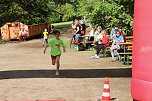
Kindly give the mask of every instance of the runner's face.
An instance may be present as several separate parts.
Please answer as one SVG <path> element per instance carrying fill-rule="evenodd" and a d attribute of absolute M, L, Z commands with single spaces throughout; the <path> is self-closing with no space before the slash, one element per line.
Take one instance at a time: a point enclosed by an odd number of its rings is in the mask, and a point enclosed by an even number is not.
<path fill-rule="evenodd" d="M 56 34 L 56 39 L 59 39 L 60 35 L 58 34 Z"/>

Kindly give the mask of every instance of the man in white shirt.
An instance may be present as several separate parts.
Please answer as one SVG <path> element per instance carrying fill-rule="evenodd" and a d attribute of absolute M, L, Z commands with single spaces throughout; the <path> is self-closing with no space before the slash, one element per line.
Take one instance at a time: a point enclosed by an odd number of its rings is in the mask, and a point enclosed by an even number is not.
<path fill-rule="evenodd" d="M 19 33 L 19 40 L 21 41 L 26 39 L 27 35 L 27 33 L 25 29 L 23 28 L 25 27 L 21 27 L 21 29 Z"/>

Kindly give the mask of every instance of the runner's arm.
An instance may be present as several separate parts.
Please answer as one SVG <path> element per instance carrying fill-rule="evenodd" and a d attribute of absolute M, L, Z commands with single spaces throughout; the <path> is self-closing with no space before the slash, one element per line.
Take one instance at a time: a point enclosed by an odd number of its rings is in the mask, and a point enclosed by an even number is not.
<path fill-rule="evenodd" d="M 65 47 L 64 45 L 63 48 L 63 52 L 66 52 Z"/>

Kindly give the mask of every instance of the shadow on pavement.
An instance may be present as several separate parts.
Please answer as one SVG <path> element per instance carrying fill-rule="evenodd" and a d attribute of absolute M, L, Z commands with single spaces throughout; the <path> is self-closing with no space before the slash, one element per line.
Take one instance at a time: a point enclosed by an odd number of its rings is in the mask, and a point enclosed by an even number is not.
<path fill-rule="evenodd" d="M 131 72 L 131 68 L 122 68 L 120 69 L 70 69 L 60 70 L 60 74 L 59 76 L 55 76 L 55 70 L 16 70 L 4 71 L 0 71 L 0 80 L 5 79 L 9 79 L 30 78 L 100 78 L 109 77 L 113 78 L 118 77 L 116 78 L 120 77 L 118 78 L 124 77 L 122 78 L 127 77 L 125 78 L 130 77 L 132 76 Z"/>

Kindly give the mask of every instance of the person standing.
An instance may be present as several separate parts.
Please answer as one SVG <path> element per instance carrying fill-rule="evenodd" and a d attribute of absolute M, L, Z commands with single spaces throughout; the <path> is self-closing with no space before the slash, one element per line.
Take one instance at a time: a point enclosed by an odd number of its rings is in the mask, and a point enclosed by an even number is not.
<path fill-rule="evenodd" d="M 78 44 L 79 38 L 81 35 L 81 26 L 78 19 L 75 19 L 75 26 L 76 24 L 75 31 L 75 35 L 74 33 L 75 37 L 74 43 L 76 46 L 77 42 Z"/>
<path fill-rule="evenodd" d="M 85 16 L 83 17 L 84 23 L 87 27 L 87 17 Z"/>
<path fill-rule="evenodd" d="M 80 35 L 81 37 L 81 26 L 78 19 L 76 19 L 75 22 L 76 25 L 75 30 L 75 39 L 79 38 Z"/>
<path fill-rule="evenodd" d="M 86 26 L 83 19 L 82 21 L 81 19 L 80 23 L 81 29 L 81 35 L 85 35 L 86 33 Z"/>
<path fill-rule="evenodd" d="M 73 40 L 75 40 L 75 33 L 76 29 L 75 31 L 76 26 L 75 22 L 71 24 L 71 28 L 72 28 L 71 32 L 72 32 L 70 43 L 70 49 L 71 47 Z"/>
<path fill-rule="evenodd" d="M 52 61 L 52 65 L 55 65 L 56 63 L 56 71 L 55 75 L 59 76 L 57 75 L 59 75 L 60 61 L 60 57 L 62 52 L 60 48 L 62 45 L 63 49 L 63 52 L 66 52 L 64 43 L 63 42 L 61 38 L 60 40 L 60 32 L 57 30 L 56 30 L 52 33 L 54 33 L 55 37 L 51 38 L 48 44 L 47 46 L 46 44 L 44 51 L 43 51 L 45 55 L 46 50 L 48 46 L 52 48 L 51 49 L 50 53 Z"/>
<path fill-rule="evenodd" d="M 91 36 L 88 38 L 88 41 L 94 41 L 94 34 L 96 30 L 94 26 L 91 26 L 91 30 L 89 35 Z"/>

